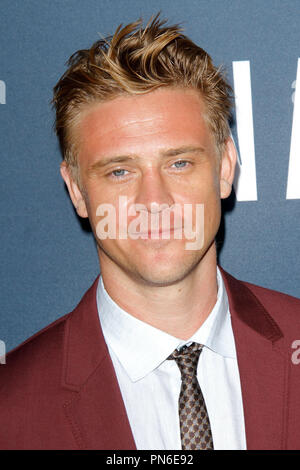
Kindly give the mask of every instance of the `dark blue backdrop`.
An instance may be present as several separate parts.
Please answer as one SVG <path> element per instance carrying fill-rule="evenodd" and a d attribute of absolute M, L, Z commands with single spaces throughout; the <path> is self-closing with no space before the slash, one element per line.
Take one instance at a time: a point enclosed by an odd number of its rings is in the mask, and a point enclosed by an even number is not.
<path fill-rule="evenodd" d="M 297 64 L 300 53 L 300 0 L 294 0 L 179 0 L 153 0 L 146 2 L 134 0 L 0 0 L 0 114 L 1 194 L 0 205 L 1 227 L 1 320 L 0 339 L 6 342 L 7 351 L 41 328 L 73 308 L 99 271 L 95 246 L 91 233 L 84 231 L 75 214 L 59 174 L 60 154 L 52 128 L 53 116 L 49 103 L 54 85 L 65 69 L 64 65 L 68 57 L 77 49 L 88 47 L 98 38 L 112 33 L 120 22 L 127 23 L 141 16 L 146 19 L 159 10 L 173 23 L 181 22 L 189 36 L 211 54 L 216 64 L 224 64 L 232 81 L 232 61 L 250 61 L 256 172 L 257 201 L 236 201 L 233 197 L 227 205 L 220 238 L 224 240 L 220 255 L 220 261 L 223 267 L 239 278 L 300 297 L 299 250 L 299 229 L 300 199 L 286 199 Z"/>

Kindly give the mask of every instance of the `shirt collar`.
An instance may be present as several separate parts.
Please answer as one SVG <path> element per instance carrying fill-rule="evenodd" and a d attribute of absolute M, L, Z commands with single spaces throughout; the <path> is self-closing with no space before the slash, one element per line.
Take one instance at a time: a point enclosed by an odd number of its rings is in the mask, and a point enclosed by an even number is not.
<path fill-rule="evenodd" d="M 217 267 L 218 294 L 216 304 L 203 324 L 188 340 L 181 340 L 134 317 L 125 311 L 116 304 L 106 291 L 103 283 L 102 276 L 100 276 L 97 289 L 97 303 L 99 316 L 105 340 L 108 345 L 113 351 L 133 382 L 139 380 L 158 367 L 174 350 L 192 342 L 197 342 L 225 357 L 236 358 L 236 353 L 231 323 L 227 295 L 221 274 Z"/>

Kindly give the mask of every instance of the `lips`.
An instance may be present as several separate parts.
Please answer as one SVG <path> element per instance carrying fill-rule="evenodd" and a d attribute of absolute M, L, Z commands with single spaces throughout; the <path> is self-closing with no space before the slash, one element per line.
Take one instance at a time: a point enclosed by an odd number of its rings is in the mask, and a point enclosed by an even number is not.
<path fill-rule="evenodd" d="M 175 228 L 173 227 L 168 230 L 161 230 L 163 229 L 155 230 L 149 230 L 146 232 L 128 232 L 129 236 L 133 236 L 137 237 L 138 236 L 145 239 L 148 238 L 162 238 L 164 234 L 165 238 L 166 237 L 165 239 L 169 239 L 166 236 L 170 235 L 175 232 L 179 230 L 182 231 L 182 227 Z"/>

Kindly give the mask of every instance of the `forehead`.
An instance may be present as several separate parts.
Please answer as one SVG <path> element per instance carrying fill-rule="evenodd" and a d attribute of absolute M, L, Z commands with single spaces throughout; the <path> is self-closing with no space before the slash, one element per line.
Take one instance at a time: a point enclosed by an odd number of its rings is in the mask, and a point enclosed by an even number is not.
<path fill-rule="evenodd" d="M 154 147 L 160 147 L 197 144 L 201 143 L 202 146 L 210 146 L 213 142 L 213 137 L 207 125 L 205 118 L 205 105 L 199 92 L 193 90 L 165 88 L 160 89 L 141 95 L 120 96 L 104 103 L 98 103 L 89 105 L 81 112 L 78 123 L 73 134 L 78 144 L 79 154 L 92 155 L 100 151 L 106 154 L 123 151 L 129 152 L 140 151 L 146 152 Z"/>

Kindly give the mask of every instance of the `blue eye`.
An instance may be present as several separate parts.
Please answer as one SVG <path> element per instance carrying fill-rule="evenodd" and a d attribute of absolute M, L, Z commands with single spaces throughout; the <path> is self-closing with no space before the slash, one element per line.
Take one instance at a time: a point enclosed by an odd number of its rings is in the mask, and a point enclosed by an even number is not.
<path fill-rule="evenodd" d="M 116 169 L 118 170 L 113 170 L 112 173 L 115 177 L 121 177 L 125 175 L 126 170 L 122 169 Z"/>
<path fill-rule="evenodd" d="M 176 162 L 173 164 L 177 167 L 175 168 L 184 168 L 187 164 L 188 162 L 184 160 L 181 160 Z"/>

